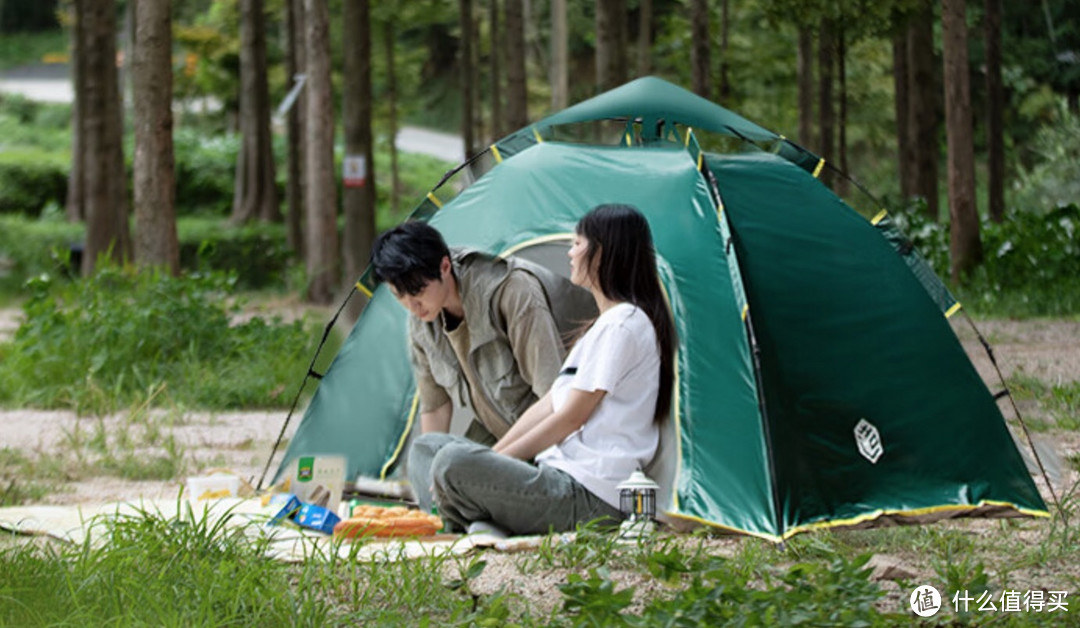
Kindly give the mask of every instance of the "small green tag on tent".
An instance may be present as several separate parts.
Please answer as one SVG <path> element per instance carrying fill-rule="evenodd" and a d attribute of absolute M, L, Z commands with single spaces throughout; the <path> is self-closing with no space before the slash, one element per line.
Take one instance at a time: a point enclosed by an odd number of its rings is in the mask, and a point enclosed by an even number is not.
<path fill-rule="evenodd" d="M 315 458 L 312 456 L 310 457 L 301 457 L 298 462 L 297 481 L 302 482 L 310 481 L 313 477 L 314 462 Z"/>

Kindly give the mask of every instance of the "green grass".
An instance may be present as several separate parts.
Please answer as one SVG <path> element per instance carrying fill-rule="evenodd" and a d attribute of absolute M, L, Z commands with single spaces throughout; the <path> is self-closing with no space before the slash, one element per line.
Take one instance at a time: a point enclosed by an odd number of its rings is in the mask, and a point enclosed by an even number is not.
<path fill-rule="evenodd" d="M 1028 401 L 1036 403 L 1039 408 L 1049 418 L 1045 420 L 1040 418 L 1026 418 L 1025 422 L 1032 431 L 1043 432 L 1053 429 L 1060 429 L 1072 431 L 1080 430 L 1080 381 L 1058 384 L 1049 384 L 1035 377 L 1019 372 L 1008 377 L 1007 383 L 1014 398 L 1018 401 Z"/>

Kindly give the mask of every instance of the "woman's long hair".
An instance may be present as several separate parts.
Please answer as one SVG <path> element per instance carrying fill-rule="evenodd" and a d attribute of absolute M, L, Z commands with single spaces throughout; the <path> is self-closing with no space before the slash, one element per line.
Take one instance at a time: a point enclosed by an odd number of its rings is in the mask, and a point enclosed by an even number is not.
<path fill-rule="evenodd" d="M 593 208 L 576 225 L 576 232 L 587 239 L 588 245 L 584 258 L 586 269 L 595 269 L 594 280 L 603 294 L 613 301 L 628 302 L 638 307 L 648 316 L 654 328 L 660 352 L 660 381 L 655 418 L 659 422 L 667 416 L 671 401 L 674 375 L 674 349 L 676 333 L 664 296 L 657 271 L 655 250 L 649 225 L 643 214 L 631 205 L 605 204 Z"/>

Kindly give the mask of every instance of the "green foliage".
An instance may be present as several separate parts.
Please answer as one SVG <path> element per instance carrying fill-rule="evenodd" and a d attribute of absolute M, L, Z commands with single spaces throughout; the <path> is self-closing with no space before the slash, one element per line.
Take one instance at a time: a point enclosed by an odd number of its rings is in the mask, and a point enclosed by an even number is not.
<path fill-rule="evenodd" d="M 1080 313 L 1080 219 L 1080 207 L 1072 205 L 1044 212 L 1012 211 L 1001 224 L 985 220 L 980 227 L 985 260 L 964 285 L 953 287 L 958 298 L 968 308 L 982 315 L 1027 316 L 1058 316 Z M 898 225 L 943 280 L 949 276 L 949 244 L 948 225 L 929 220 L 923 211 L 913 208 L 892 214 Z"/>
<path fill-rule="evenodd" d="M 26 65 L 40 63 L 47 54 L 61 54 L 67 51 L 67 33 L 60 29 L 39 32 L 4 32 L 0 38 L 0 71 Z M 31 13 L 47 5 L 34 6 L 40 3 L 24 3 L 32 7 Z M 4 4 L 12 10 L 18 5 L 9 2 Z"/>
<path fill-rule="evenodd" d="M 21 148 L 17 149 L 0 150 L 0 213 L 11 212 L 23 212 L 36 217 L 48 203 L 63 203 L 66 196 L 67 184 L 68 157 L 64 153 L 47 151 L 35 148 Z"/>
<path fill-rule="evenodd" d="M 705 563 L 705 568 L 692 574 L 686 587 L 665 598 L 654 598 L 637 617 L 624 612 L 633 600 L 634 592 L 630 587 L 618 591 L 604 568 L 591 569 L 587 577 L 576 574 L 569 575 L 567 584 L 559 586 L 564 596 L 563 608 L 569 615 L 564 624 L 574 626 L 656 626 L 751 625 L 829 625 L 862 626 L 886 625 L 889 621 L 873 605 L 882 594 L 869 577 L 872 571 L 865 567 L 871 555 L 866 554 L 850 561 L 840 556 L 828 562 L 800 563 L 785 569 L 762 568 L 758 574 L 763 584 L 754 586 L 722 561 Z M 683 566 L 681 571 L 694 572 L 692 566 Z"/>
<path fill-rule="evenodd" d="M 303 371 L 316 332 L 301 320 L 289 324 L 257 318 L 235 324 L 236 307 L 224 303 L 235 287 L 235 279 L 219 274 L 194 274 L 177 279 L 161 273 L 104 266 L 91 278 L 64 284 L 44 275 L 29 282 L 30 297 L 24 305 L 24 322 L 10 344 L 0 346 L 5 359 L 0 366 L 0 403 L 20 406 L 73 408 L 81 413 L 104 414 L 140 398 L 145 392 L 164 385 L 166 398 L 183 405 L 217 408 L 282 407 L 290 401 L 285 391 Z"/>
<path fill-rule="evenodd" d="M 174 135 L 176 194 L 176 213 L 181 216 L 193 213 L 217 215 L 228 215 L 232 205 L 237 154 L 240 147 L 240 136 L 235 134 L 219 134 L 208 137 L 206 133 L 186 127 L 178 127 Z"/>
<path fill-rule="evenodd" d="M 1031 168 L 1022 168 L 1017 176 L 1013 198 L 1016 207 L 1034 211 L 1042 208 L 1059 209 L 1075 203 L 1080 199 L 1080 116 L 1069 112 L 1062 104 L 1058 109 L 1055 123 L 1042 126 L 1028 148 L 1035 158 Z"/>
<path fill-rule="evenodd" d="M 232 227 L 220 218 L 188 218 L 178 222 L 178 233 L 182 268 L 191 270 L 228 272 L 235 274 L 237 288 L 254 289 L 283 285 L 293 253 L 287 246 L 284 225 L 277 223 L 254 222 Z"/>
<path fill-rule="evenodd" d="M 19 602 L 0 604 L 0 625 L 285 625 L 316 626 L 327 625 L 334 608 L 305 577 L 312 568 L 295 568 L 264 558 L 269 541 L 227 526 L 228 518 L 217 520 L 193 514 L 190 509 L 175 518 L 149 512 L 99 520 L 83 544 L 39 547 L 25 544 L 0 551 L 0 598 Z"/>

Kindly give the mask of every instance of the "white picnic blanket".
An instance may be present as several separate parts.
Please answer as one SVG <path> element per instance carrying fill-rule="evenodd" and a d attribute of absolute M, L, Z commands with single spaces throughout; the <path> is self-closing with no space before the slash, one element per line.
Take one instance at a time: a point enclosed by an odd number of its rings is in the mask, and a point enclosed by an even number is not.
<path fill-rule="evenodd" d="M 343 541 L 321 533 L 300 528 L 290 524 L 269 526 L 268 522 L 280 507 L 263 507 L 259 498 L 223 498 L 189 505 L 188 500 L 136 500 L 97 505 L 55 506 L 43 505 L 0 508 L 0 529 L 23 535 L 42 535 L 77 544 L 103 536 L 105 523 L 111 518 L 148 514 L 167 519 L 182 518 L 192 516 L 197 520 L 204 516 L 216 521 L 224 519 L 224 527 L 240 529 L 254 540 L 261 537 L 270 538 L 268 554 L 271 558 L 288 562 L 296 562 L 334 557 L 358 561 L 390 561 L 448 554 L 460 555 L 477 548 L 490 548 L 500 551 L 516 551 L 538 547 L 544 536 L 502 538 L 486 534 L 446 535 L 416 539 L 369 539 L 358 542 Z"/>

